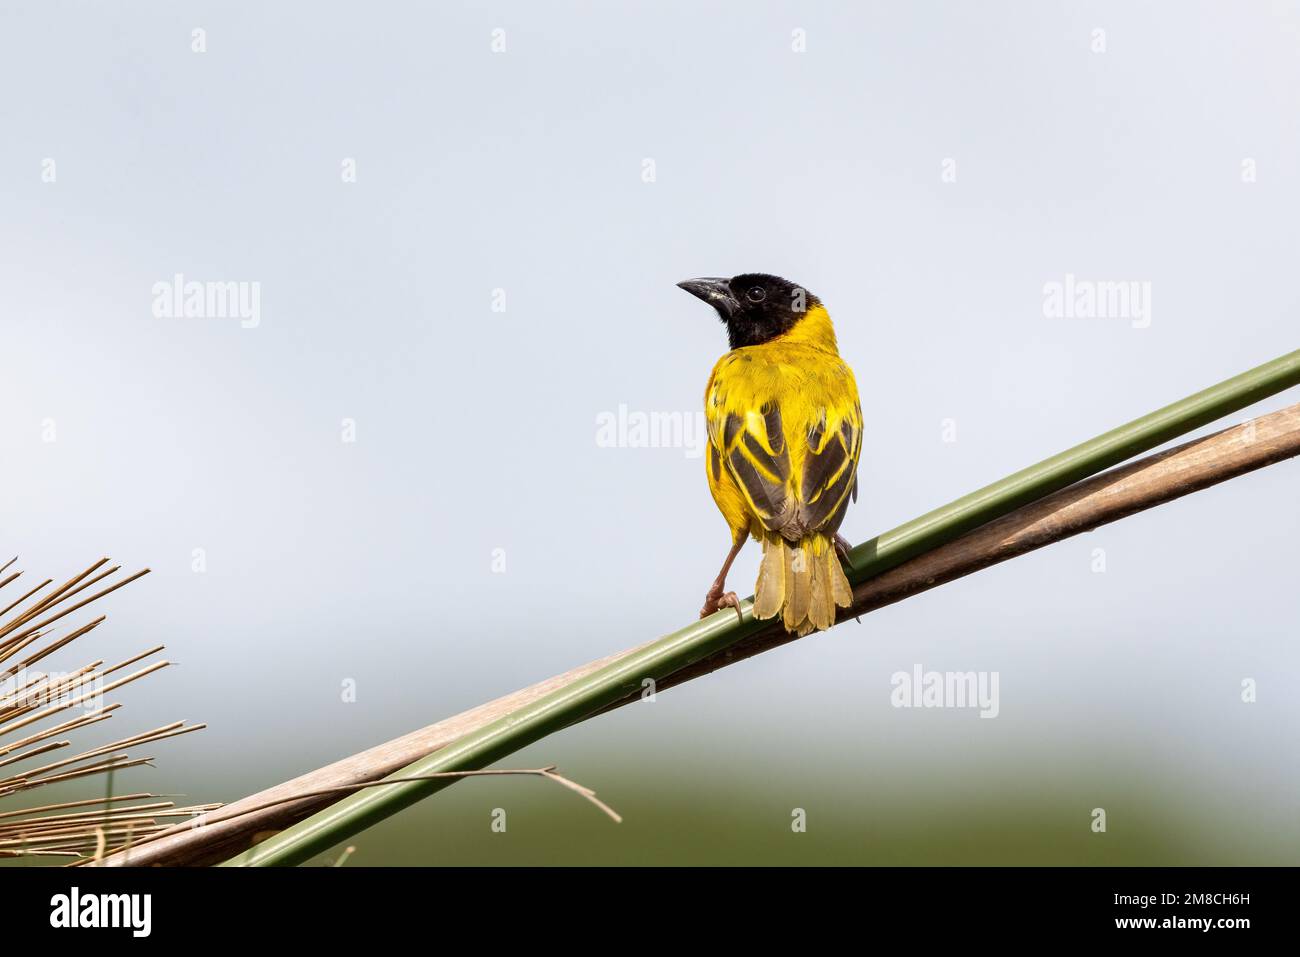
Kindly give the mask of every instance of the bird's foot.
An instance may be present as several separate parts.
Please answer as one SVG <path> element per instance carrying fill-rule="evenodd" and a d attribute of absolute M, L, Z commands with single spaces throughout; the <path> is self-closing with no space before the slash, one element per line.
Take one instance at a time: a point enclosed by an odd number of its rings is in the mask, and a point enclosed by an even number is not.
<path fill-rule="evenodd" d="M 734 608 L 737 614 L 738 620 L 743 620 L 739 599 L 735 592 L 723 592 L 720 587 L 715 587 L 708 592 L 704 605 L 700 613 L 700 619 L 706 618 L 724 607 Z"/>

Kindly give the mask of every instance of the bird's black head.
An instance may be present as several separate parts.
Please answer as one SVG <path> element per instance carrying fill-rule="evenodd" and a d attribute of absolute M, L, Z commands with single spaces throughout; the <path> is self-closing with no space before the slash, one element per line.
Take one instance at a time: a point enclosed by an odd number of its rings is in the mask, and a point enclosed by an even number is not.
<path fill-rule="evenodd" d="M 738 275 L 732 278 L 702 278 L 683 281 L 677 285 L 714 307 L 727 328 L 731 349 L 765 343 L 789 331 L 807 312 L 820 304 L 820 300 L 806 289 L 779 277 L 766 274 L 755 273 Z"/>

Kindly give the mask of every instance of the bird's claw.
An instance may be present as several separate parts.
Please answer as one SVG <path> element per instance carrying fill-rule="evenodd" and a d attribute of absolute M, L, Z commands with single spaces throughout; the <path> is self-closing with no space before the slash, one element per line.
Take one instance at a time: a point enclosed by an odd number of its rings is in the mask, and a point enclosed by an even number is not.
<path fill-rule="evenodd" d="M 707 617 L 724 607 L 730 607 L 735 609 L 739 621 L 743 621 L 743 615 L 738 597 L 735 592 L 726 592 L 726 593 L 710 591 L 706 597 L 706 601 L 700 613 L 700 619 Z"/>

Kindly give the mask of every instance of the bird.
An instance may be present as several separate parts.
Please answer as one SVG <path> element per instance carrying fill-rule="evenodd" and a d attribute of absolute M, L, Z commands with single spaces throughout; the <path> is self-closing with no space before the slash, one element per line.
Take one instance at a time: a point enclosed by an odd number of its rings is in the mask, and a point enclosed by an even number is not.
<path fill-rule="evenodd" d="M 852 592 L 840 560 L 848 560 L 848 542 L 837 534 L 851 500 L 856 501 L 863 421 L 855 375 L 840 356 L 830 315 L 820 299 L 802 286 L 768 273 L 747 273 L 728 278 L 695 278 L 676 284 L 713 307 L 726 328 L 730 349 L 714 366 L 704 394 L 708 441 L 705 459 L 709 489 L 731 532 L 732 545 L 699 613 L 702 619 L 727 606 L 742 614 L 736 593 L 726 591 L 726 579 L 737 555 L 750 536 L 761 543 L 763 552 L 754 592 L 753 613 L 756 619 L 780 618 L 786 630 L 799 636 L 832 627 L 839 609 L 852 605 Z"/>

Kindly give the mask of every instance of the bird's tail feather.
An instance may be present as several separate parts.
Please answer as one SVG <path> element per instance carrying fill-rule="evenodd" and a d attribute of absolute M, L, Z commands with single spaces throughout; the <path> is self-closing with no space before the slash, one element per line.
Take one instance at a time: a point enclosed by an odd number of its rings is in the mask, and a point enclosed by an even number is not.
<path fill-rule="evenodd" d="M 780 615 L 787 631 L 803 636 L 814 630 L 826 630 L 835 623 L 837 607 L 848 607 L 852 602 L 851 587 L 839 562 L 831 540 L 821 535 L 813 535 L 793 544 L 777 533 L 765 532 L 762 540 L 763 554 L 756 585 L 753 612 L 757 619 L 770 619 Z"/>

